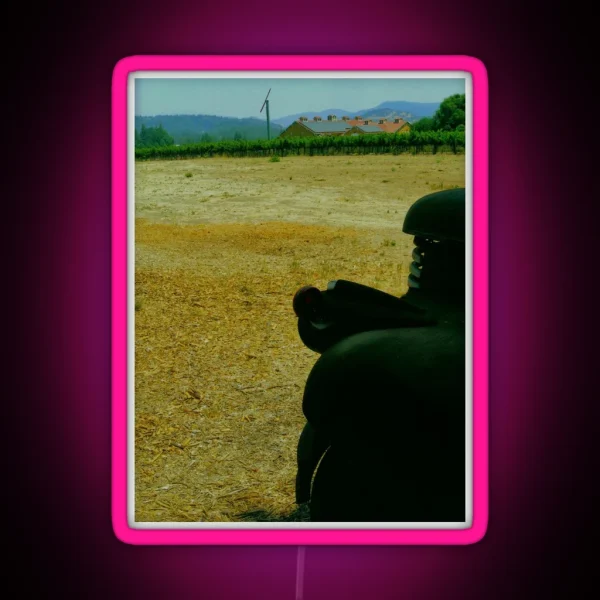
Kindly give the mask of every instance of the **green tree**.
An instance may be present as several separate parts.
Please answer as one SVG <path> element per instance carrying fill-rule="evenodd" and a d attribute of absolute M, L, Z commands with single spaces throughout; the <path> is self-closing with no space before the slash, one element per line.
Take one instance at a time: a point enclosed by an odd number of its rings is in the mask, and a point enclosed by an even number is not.
<path fill-rule="evenodd" d="M 135 139 L 137 148 L 149 148 L 166 146 L 170 146 L 174 145 L 174 140 L 162 126 L 154 127 L 147 127 L 142 123 L 140 134 L 137 134 Z"/>
<path fill-rule="evenodd" d="M 435 123 L 433 118 L 428 117 L 424 117 L 413 123 L 411 127 L 411 131 L 433 131 Z"/>
<path fill-rule="evenodd" d="M 433 116 L 433 130 L 454 131 L 461 125 L 464 127 L 465 123 L 465 94 L 455 94 L 444 99 L 439 108 Z"/>

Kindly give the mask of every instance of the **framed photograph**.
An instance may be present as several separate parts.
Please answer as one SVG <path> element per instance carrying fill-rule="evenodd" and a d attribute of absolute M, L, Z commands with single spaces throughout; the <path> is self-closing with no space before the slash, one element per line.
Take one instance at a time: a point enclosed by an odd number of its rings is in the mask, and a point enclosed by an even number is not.
<path fill-rule="evenodd" d="M 112 421 L 112 518 L 116 537 L 129 544 L 348 545 L 471 544 L 484 537 L 488 519 L 488 82 L 484 64 L 468 56 L 132 56 L 119 61 L 113 72 Z"/>

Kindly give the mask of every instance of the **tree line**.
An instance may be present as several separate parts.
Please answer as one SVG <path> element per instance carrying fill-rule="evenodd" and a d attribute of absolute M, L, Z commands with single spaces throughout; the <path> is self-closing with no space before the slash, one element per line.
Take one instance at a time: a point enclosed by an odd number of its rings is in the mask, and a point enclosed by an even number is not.
<path fill-rule="evenodd" d="M 160 125 L 156 127 L 146 127 L 143 123 L 139 132 L 135 130 L 135 149 L 173 146 L 175 142 L 173 137 Z"/>
<path fill-rule="evenodd" d="M 222 156 L 233 157 L 289 156 L 300 155 L 373 154 L 381 154 L 415 152 L 430 152 L 434 153 L 445 150 L 456 153 L 464 151 L 465 143 L 465 131 L 412 131 L 408 133 L 392 134 L 387 133 L 350 136 L 332 136 L 285 138 L 277 138 L 270 140 L 241 140 L 171 146 L 166 145 L 154 147 L 136 148 L 135 154 L 136 160 L 163 159 L 175 159 Z"/>
<path fill-rule="evenodd" d="M 465 131 L 465 94 L 456 94 L 446 98 L 432 117 L 421 118 L 412 125 L 412 130 L 421 132 L 428 131 Z"/>

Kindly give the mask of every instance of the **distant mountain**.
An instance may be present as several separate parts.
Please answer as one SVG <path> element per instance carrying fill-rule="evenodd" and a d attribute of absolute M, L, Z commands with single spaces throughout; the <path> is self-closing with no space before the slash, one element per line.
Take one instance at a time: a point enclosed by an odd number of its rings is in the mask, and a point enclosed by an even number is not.
<path fill-rule="evenodd" d="M 267 138 L 267 127 L 266 120 L 255 118 L 245 118 L 223 117 L 207 115 L 159 115 L 155 116 L 135 116 L 135 128 L 140 131 L 142 124 L 148 127 L 155 127 L 161 125 L 174 139 L 176 144 L 193 143 L 210 139 L 216 141 L 240 138 L 250 140 Z M 283 129 L 280 125 L 271 122 L 271 137 L 277 137 Z"/>
<path fill-rule="evenodd" d="M 403 101 L 386 101 L 371 109 L 366 109 L 364 112 L 376 111 L 382 109 L 390 109 L 398 113 L 404 112 L 412 115 L 417 118 L 430 117 L 435 113 L 442 102 L 430 103 L 423 103 Z"/>
<path fill-rule="evenodd" d="M 366 111 L 360 111 L 356 114 L 365 118 L 374 119 L 378 117 L 385 118 L 389 120 L 399 117 L 408 122 L 412 123 L 423 117 L 420 115 L 415 115 L 412 113 L 404 111 L 398 111 L 391 108 L 380 107 L 364 110 Z"/>
<path fill-rule="evenodd" d="M 440 102 L 434 103 L 423 103 L 404 101 L 386 101 L 374 107 L 354 111 L 350 111 L 343 109 L 327 109 L 316 112 L 311 111 L 289 115 L 271 121 L 286 128 L 301 116 L 305 116 L 310 119 L 317 115 L 326 120 L 328 115 L 333 114 L 340 118 L 343 116 L 359 116 L 367 118 L 380 117 L 391 119 L 397 117 L 403 118 L 407 122 L 411 123 L 423 117 L 431 117 L 440 106 Z"/>

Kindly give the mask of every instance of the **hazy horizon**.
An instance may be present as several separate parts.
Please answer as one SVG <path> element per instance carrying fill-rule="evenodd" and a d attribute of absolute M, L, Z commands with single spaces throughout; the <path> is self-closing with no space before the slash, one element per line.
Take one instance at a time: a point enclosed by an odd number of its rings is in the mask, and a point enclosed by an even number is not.
<path fill-rule="evenodd" d="M 135 99 L 135 116 L 184 115 L 201 114 L 205 115 L 240 118 L 265 118 L 265 111 L 259 112 L 270 87 L 269 104 L 271 120 L 303 112 L 317 112 L 329 109 L 335 109 L 356 112 L 374 107 L 384 102 L 399 101 L 426 103 L 439 103 L 452 94 L 465 93 L 465 80 L 461 78 L 451 79 L 398 79 L 359 79 L 355 78 L 307 79 L 279 79 L 247 78 L 243 79 L 175 78 L 136 78 Z"/>

